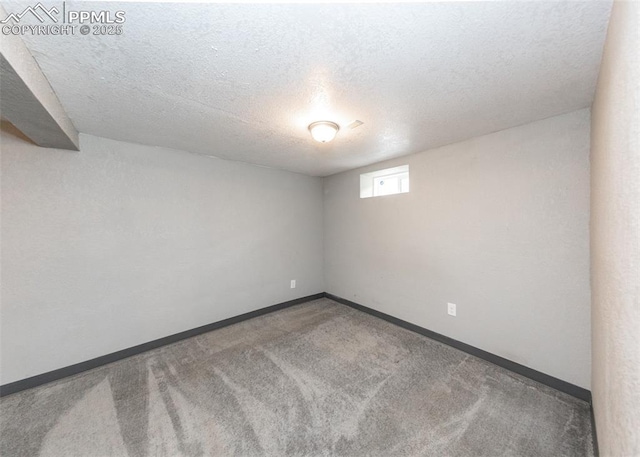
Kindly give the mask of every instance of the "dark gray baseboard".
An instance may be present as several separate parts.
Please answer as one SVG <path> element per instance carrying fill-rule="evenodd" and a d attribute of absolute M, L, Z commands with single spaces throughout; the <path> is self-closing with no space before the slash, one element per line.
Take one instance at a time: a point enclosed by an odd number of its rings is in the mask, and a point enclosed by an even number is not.
<path fill-rule="evenodd" d="M 325 293 L 318 293 L 263 308 L 216 322 L 158 339 L 89 360 L 10 383 L 0 386 L 0 397 L 45 384 L 120 360 L 191 337 L 269 313 L 317 299 L 325 297 Z"/>
<path fill-rule="evenodd" d="M 445 344 L 482 359 L 543 384 L 587 402 L 591 403 L 591 392 L 588 390 L 554 377 L 517 363 L 475 347 L 403 320 L 351 301 L 328 293 L 325 293 L 326 297 L 337 302 L 351 307 L 387 321 L 409 330 Z"/>
<path fill-rule="evenodd" d="M 21 380 L 0 386 L 0 396 L 7 395 L 67 377 L 166 345 L 223 327 L 302 303 L 325 297 L 359 310 L 468 353 L 585 401 L 591 402 L 591 394 L 588 390 L 488 352 L 467 344 L 354 302 L 328 293 L 320 293 L 277 304 L 165 337 L 79 363 Z"/>
<path fill-rule="evenodd" d="M 594 457 L 599 457 L 599 447 L 597 437 L 596 425 L 594 409 L 593 406 L 593 402 L 591 402 L 590 409 L 591 422 L 592 432 L 593 443 Z"/>
<path fill-rule="evenodd" d="M 599 455 L 595 420 L 591 394 L 588 390 L 459 341 L 349 300 L 324 292 L 277 304 L 165 337 L 69 366 L 0 386 L 0 397 L 45 384 L 120 360 L 188 338 L 266 314 L 310 301 L 325 297 L 371 315 L 450 346 L 570 395 L 590 403 L 590 409 L 592 428 L 594 453 L 596 457 Z"/>
<path fill-rule="evenodd" d="M 42 385 L 120 360 L 188 338 L 266 314 L 310 301 L 325 297 L 371 315 L 450 346 L 570 395 L 590 403 L 590 409 L 594 452 L 596 457 L 599 455 L 595 419 L 590 391 L 546 374 L 451 338 L 365 306 L 343 298 L 327 293 L 320 293 L 277 304 L 165 337 L 79 363 L 21 380 L 0 386 L 0 396 L 4 396 Z"/>

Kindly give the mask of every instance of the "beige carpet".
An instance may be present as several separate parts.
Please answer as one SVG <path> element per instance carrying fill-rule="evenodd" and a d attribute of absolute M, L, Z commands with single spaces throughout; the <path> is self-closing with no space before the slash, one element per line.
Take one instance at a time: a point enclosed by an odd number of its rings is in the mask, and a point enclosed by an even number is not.
<path fill-rule="evenodd" d="M 249 456 L 507 456 L 593 456 L 588 404 L 394 325 L 324 298 L 227 327 L 57 382 L 0 399 L 1 456 Z"/>

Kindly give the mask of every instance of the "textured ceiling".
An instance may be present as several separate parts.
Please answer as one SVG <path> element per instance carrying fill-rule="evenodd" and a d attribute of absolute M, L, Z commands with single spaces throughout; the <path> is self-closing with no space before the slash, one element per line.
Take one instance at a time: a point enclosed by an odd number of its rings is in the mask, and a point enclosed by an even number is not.
<path fill-rule="evenodd" d="M 122 10 L 127 13 L 122 36 L 25 36 L 25 40 L 79 131 L 99 136 L 178 149 L 321 176 L 434 147 L 589 106 L 592 101 L 611 4 L 607 1 L 492 2 L 404 4 L 247 5 L 146 3 L 67 3 L 67 9 Z M 365 123 L 356 129 L 342 128 L 334 142 L 324 145 L 313 142 L 306 128 L 311 121 L 329 119 L 344 127 L 357 118 Z M 26 3 L 3 2 L 8 12 L 18 11 Z"/>

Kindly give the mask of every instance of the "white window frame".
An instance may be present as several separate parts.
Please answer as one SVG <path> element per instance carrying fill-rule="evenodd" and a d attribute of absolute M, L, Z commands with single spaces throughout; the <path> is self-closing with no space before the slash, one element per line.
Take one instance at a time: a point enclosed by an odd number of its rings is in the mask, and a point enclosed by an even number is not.
<path fill-rule="evenodd" d="M 403 193 L 408 193 L 410 188 L 409 171 L 409 164 L 375 171 L 374 172 L 364 173 L 360 175 L 360 198 L 380 197 L 400 194 Z M 383 180 L 398 176 L 398 188 L 396 192 L 381 194 L 377 193 L 377 188 L 376 184 L 378 180 Z M 408 182 L 406 190 L 402 190 L 402 179 L 405 175 Z"/>

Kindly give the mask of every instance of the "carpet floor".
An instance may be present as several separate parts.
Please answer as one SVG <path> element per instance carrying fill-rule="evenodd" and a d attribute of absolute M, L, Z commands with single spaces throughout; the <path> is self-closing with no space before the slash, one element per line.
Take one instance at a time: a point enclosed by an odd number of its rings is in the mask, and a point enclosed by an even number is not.
<path fill-rule="evenodd" d="M 0 398 L 0 452 L 1 456 L 98 456 L 154 457 L 159 456 L 493 456 L 593 456 L 589 404 L 464 353 L 374 317 L 324 298 L 226 327 L 37 388 Z"/>

